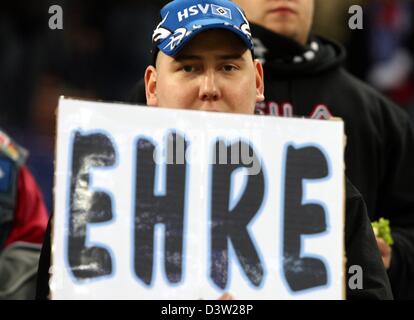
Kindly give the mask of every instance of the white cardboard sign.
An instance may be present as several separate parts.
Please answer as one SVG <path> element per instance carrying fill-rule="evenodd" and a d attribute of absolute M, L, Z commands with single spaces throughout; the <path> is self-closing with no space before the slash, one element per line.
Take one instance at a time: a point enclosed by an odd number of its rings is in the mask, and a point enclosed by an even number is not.
<path fill-rule="evenodd" d="M 214 113 L 143 107 L 63 99 L 59 103 L 55 182 L 55 204 L 53 229 L 51 298 L 59 299 L 216 299 L 227 291 L 236 299 L 344 299 L 344 134 L 342 121 L 325 121 Z"/>

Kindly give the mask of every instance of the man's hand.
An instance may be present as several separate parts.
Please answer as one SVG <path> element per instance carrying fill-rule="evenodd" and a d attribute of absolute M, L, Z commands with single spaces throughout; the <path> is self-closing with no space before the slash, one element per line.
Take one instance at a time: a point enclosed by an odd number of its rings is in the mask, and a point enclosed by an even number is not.
<path fill-rule="evenodd" d="M 392 253 L 392 249 L 382 238 L 376 237 L 377 244 L 380 252 L 381 254 L 385 269 L 388 270 L 390 266 Z"/>

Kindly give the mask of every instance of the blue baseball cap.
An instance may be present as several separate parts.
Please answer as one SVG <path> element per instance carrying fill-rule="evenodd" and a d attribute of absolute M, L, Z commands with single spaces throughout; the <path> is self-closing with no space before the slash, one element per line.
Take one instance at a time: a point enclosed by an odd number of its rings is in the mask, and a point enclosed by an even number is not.
<path fill-rule="evenodd" d="M 193 37 L 200 33 L 210 29 L 225 29 L 231 31 L 239 37 L 252 52 L 254 47 L 249 24 L 243 10 L 230 0 L 174 0 L 161 9 L 161 21 L 154 31 L 152 40 L 158 50 L 169 56 L 175 57 Z"/>

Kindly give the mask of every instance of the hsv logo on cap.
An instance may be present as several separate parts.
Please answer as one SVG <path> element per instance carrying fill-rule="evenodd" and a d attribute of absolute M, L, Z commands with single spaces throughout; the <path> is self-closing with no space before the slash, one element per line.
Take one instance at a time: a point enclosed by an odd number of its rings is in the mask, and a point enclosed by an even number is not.
<path fill-rule="evenodd" d="M 201 32 L 211 29 L 226 29 L 231 31 L 240 37 L 249 49 L 253 51 L 253 43 L 249 24 L 241 8 L 229 0 L 175 0 L 166 5 L 161 11 L 161 16 L 162 20 L 154 31 L 152 40 L 162 52 L 170 56 L 175 56 L 193 37 Z"/>

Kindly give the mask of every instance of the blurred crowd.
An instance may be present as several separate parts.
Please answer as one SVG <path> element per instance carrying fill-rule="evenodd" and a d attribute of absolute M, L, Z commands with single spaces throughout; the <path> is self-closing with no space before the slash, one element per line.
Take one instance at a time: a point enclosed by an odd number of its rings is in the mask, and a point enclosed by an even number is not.
<path fill-rule="evenodd" d="M 149 47 L 154 25 L 161 4 L 156 1 L 116 0 L 94 0 L 86 1 L 42 0 L 31 2 L 18 0 L 1 5 L 0 14 L 0 126 L 20 144 L 26 147 L 30 153 L 28 164 L 43 191 L 49 212 L 52 208 L 53 164 L 55 129 L 55 112 L 59 96 L 66 96 L 109 101 L 124 101 L 134 85 L 142 76 L 146 66 L 150 61 Z M 48 23 L 51 16 L 48 12 L 51 5 L 60 5 L 63 10 L 63 30 L 51 30 Z"/>
<path fill-rule="evenodd" d="M 361 79 L 367 82 L 390 98 L 410 114 L 414 122 L 414 0 L 336 0 L 330 1 L 316 0 L 317 10 L 315 20 L 315 32 L 337 41 L 345 46 L 347 50 L 347 67 L 349 71 Z M 348 23 L 350 17 L 349 8 L 354 5 L 360 5 L 363 10 L 363 30 L 350 30 Z"/>

